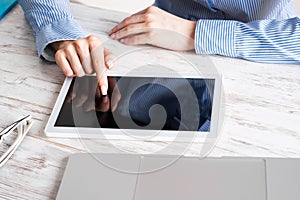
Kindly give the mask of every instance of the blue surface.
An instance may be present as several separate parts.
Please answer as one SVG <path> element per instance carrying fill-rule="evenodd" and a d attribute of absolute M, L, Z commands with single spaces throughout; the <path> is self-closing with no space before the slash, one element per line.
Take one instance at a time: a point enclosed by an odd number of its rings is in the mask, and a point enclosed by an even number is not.
<path fill-rule="evenodd" d="M 13 7 L 17 4 L 17 0 L 0 0 L 0 21 Z"/>

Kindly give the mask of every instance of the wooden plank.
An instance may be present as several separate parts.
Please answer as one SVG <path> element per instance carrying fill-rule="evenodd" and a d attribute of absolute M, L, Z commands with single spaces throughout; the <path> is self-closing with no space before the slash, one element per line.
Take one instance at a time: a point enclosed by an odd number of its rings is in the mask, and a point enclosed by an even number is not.
<path fill-rule="evenodd" d="M 43 130 L 51 112 L 65 76 L 56 65 L 43 62 L 38 58 L 32 33 L 18 5 L 0 24 L 0 129 L 27 114 L 32 114 L 35 123 L 30 132 L 12 158 L 0 171 L 0 199 L 54 199 L 66 164 L 66 159 L 71 153 L 97 151 L 95 152 L 114 153 L 120 152 L 135 153 L 155 153 L 162 149 L 167 148 L 167 153 L 172 154 L 183 152 L 188 156 L 199 156 L 202 143 L 194 143 L 185 151 L 188 144 L 180 143 L 170 146 L 170 143 L 162 141 L 153 142 L 145 141 L 130 141 L 116 140 L 112 141 L 48 138 L 44 135 Z M 225 117 L 221 138 L 209 156 L 246 156 L 257 157 L 261 156 L 274 157 L 300 157 L 300 66 L 289 65 L 261 64 L 217 56 L 208 57 L 223 77 L 223 83 L 225 95 Z M 117 55 L 135 48 L 121 45 L 117 42 L 108 40 L 107 31 L 129 14 L 112 11 L 89 8 L 73 4 L 72 8 L 76 19 L 78 19 L 87 32 L 96 34 L 104 40 L 106 45 Z M 152 54 L 152 59 L 161 62 L 159 56 Z M 149 57 L 141 57 L 142 62 Z M 4 151 L 4 147 L 0 147 L 0 153 Z M 183 64 L 176 61 L 177 66 Z"/>

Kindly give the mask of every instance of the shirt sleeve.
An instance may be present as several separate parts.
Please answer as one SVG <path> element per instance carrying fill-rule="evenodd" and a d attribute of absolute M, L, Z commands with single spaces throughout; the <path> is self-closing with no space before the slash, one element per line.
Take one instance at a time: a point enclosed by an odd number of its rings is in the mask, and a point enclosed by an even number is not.
<path fill-rule="evenodd" d="M 32 29 L 34 34 L 39 57 L 42 57 L 49 61 L 54 61 L 54 51 L 48 44 L 56 41 L 69 40 L 74 40 L 85 37 L 86 35 L 79 24 L 75 21 L 71 13 L 70 4 L 68 0 L 19 0 L 19 4 L 20 4 L 24 11 L 25 16 L 30 25 Z"/>
<path fill-rule="evenodd" d="M 215 54 L 246 59 L 251 61 L 269 63 L 300 64 L 300 19 L 296 17 L 282 20 L 259 20 L 247 23 L 230 20 L 198 20 L 197 22 L 195 34 L 195 49 L 197 54 Z"/>

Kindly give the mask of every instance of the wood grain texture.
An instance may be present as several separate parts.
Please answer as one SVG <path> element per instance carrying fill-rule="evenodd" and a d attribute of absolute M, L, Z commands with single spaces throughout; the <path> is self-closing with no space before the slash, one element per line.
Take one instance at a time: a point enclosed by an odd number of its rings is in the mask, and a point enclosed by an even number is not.
<path fill-rule="evenodd" d="M 0 22 L 0 129 L 27 114 L 32 114 L 35 123 L 30 132 L 14 155 L 0 171 L 0 199 L 54 199 L 61 180 L 68 156 L 73 153 L 84 152 L 89 152 L 85 145 L 87 142 L 96 147 L 98 152 L 111 153 L 121 151 L 133 153 L 151 153 L 168 146 L 168 142 L 128 141 L 116 140 L 109 143 L 105 140 L 93 141 L 85 141 L 77 139 L 70 139 L 48 138 L 44 135 L 43 130 L 51 112 L 65 77 L 55 64 L 50 64 L 42 61 L 38 58 L 32 33 L 19 6 L 18 6 Z M 226 58 L 218 56 L 209 56 L 210 59 L 222 74 L 225 94 L 225 116 L 221 138 L 209 156 L 292 157 L 300 157 L 300 66 L 292 65 L 259 64 L 236 59 Z M 75 18 L 78 19 L 87 32 L 97 35 L 103 39 L 108 47 L 117 55 L 121 46 L 125 50 L 133 49 L 107 39 L 107 31 L 127 15 L 113 11 L 88 8 L 77 5 L 72 5 Z M 194 143 L 185 154 L 189 156 L 199 155 L 201 143 Z M 185 144 L 176 144 L 169 149 L 168 153 L 175 153 L 184 148 Z M 201 55 L 194 55 L 201 59 Z M 1 154 L 4 147 L 0 147 Z"/>

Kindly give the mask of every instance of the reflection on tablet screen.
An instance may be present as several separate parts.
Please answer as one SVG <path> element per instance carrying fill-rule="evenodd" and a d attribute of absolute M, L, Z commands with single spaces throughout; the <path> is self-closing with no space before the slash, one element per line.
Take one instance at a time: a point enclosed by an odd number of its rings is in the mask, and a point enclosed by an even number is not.
<path fill-rule="evenodd" d="M 210 128 L 214 89 L 215 83 L 214 79 L 184 78 L 166 78 L 132 77 L 108 77 L 108 81 L 109 87 L 107 96 L 101 96 L 95 76 L 86 76 L 86 77 L 74 78 L 66 96 L 55 124 L 56 127 L 78 127 L 124 129 L 170 130 L 199 131 L 209 132 Z"/>

